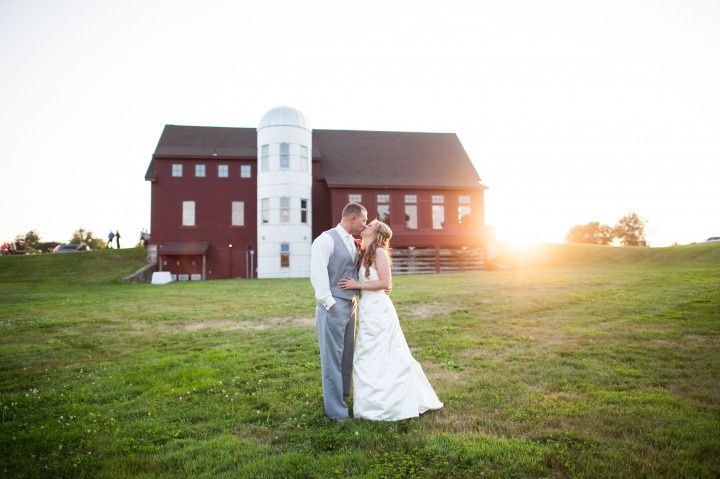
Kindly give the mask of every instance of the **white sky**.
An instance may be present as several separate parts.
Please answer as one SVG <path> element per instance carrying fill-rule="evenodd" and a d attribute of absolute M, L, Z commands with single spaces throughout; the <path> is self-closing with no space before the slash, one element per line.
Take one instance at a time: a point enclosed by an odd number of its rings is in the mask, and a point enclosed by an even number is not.
<path fill-rule="evenodd" d="M 535 239 L 560 242 L 571 226 L 596 220 L 613 225 L 629 210 L 648 220 L 647 233 L 652 246 L 698 241 L 720 233 L 720 2 L 691 0 L 551 1 L 282 1 L 65 1 L 0 0 L 0 241 L 36 228 L 44 239 L 65 241 L 81 226 L 104 238 L 110 229 L 119 229 L 129 247 L 143 228 L 149 228 L 150 184 L 143 178 L 164 124 L 254 127 L 265 111 L 285 103 L 301 110 L 316 128 L 456 132 L 486 185 L 486 222 L 496 227 L 498 239 Z"/>

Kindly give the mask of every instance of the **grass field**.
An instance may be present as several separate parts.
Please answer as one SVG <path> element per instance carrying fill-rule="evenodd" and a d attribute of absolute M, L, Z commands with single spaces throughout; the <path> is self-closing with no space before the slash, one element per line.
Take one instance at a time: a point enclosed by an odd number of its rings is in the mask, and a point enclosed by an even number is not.
<path fill-rule="evenodd" d="M 490 272 L 396 277 L 393 295 L 407 339 L 446 408 L 414 420 L 386 424 L 357 420 L 338 425 L 323 417 L 318 353 L 314 332 L 312 292 L 308 280 L 236 280 L 182 283 L 161 286 L 120 284 L 119 278 L 143 265 L 142 250 L 113 250 L 61 255 L 0 258 L 0 472 L 2 477 L 457 477 L 720 477 L 720 244 L 647 249 L 549 245 L 539 254 L 504 258 L 512 269 Z"/>

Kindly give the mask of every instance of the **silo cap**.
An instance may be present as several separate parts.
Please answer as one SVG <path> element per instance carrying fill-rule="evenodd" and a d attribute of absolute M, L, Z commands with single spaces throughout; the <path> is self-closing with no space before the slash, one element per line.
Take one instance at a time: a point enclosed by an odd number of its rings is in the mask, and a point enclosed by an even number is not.
<path fill-rule="evenodd" d="M 312 130 L 306 117 L 297 109 L 287 106 L 281 106 L 272 109 L 265 113 L 259 123 L 258 130 L 268 127 L 275 126 L 288 126 L 299 127 L 310 131 Z"/>

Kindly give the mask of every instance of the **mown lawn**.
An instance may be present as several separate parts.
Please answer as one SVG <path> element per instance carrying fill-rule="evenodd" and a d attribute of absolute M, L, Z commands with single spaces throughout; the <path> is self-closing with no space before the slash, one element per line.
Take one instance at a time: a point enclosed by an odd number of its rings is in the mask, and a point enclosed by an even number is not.
<path fill-rule="evenodd" d="M 323 418 L 318 353 L 314 332 L 312 292 L 308 280 L 229 280 L 153 286 L 119 284 L 118 279 L 142 265 L 142 251 L 131 250 L 0 258 L 0 456 L 2 477 L 456 477 L 720 477 L 720 245 L 693 245 L 684 247 L 648 249 L 561 246 L 544 248 L 544 256 L 506 258 L 512 269 L 489 272 L 396 277 L 393 294 L 407 339 L 446 408 L 399 424 L 358 420 L 339 425 Z"/>

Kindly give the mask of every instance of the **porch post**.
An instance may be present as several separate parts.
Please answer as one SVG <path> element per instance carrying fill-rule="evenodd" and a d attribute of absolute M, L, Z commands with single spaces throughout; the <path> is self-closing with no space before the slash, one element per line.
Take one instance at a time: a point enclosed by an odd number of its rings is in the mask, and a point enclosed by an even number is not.
<path fill-rule="evenodd" d="M 164 258 L 160 255 L 158 255 L 158 260 L 159 272 L 162 272 L 163 270 L 163 263 L 162 258 Z"/>
<path fill-rule="evenodd" d="M 205 280 L 206 278 L 206 256 L 207 255 L 203 254 L 202 269 L 202 279 Z"/>

